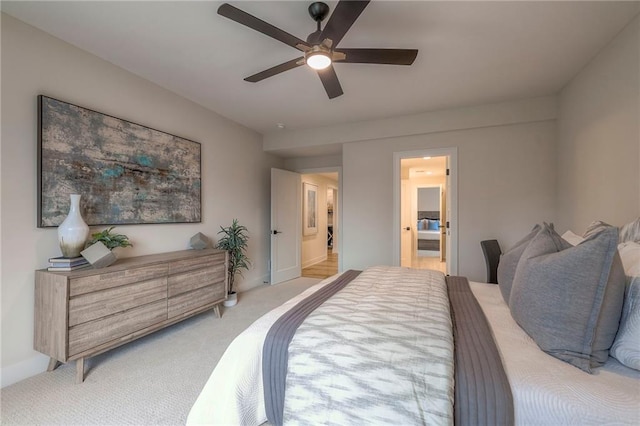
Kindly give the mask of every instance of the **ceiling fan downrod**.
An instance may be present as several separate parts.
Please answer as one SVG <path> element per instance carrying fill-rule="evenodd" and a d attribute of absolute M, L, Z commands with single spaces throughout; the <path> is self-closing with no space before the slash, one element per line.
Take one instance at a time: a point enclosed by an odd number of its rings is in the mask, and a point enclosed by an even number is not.
<path fill-rule="evenodd" d="M 326 3 L 320 2 L 314 2 L 309 6 L 308 11 L 310 15 L 317 25 L 317 30 L 307 36 L 307 42 L 313 45 L 320 44 L 321 29 L 321 22 L 328 16 L 329 12 L 329 7 Z"/>

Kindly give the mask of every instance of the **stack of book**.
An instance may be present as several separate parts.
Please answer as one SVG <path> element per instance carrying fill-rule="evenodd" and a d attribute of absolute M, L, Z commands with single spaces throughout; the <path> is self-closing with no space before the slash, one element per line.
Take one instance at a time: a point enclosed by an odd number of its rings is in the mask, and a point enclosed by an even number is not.
<path fill-rule="evenodd" d="M 87 267 L 92 265 L 83 257 L 79 256 L 73 258 L 59 257 L 49 258 L 49 264 L 48 271 L 67 272 Z"/>

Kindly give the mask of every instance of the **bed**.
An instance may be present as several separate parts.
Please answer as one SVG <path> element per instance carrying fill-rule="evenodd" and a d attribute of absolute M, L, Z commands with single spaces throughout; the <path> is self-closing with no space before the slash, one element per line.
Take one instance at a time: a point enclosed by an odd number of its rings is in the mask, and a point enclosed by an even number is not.
<path fill-rule="evenodd" d="M 446 277 L 440 272 L 397 267 L 379 266 L 362 271 L 348 271 L 325 280 L 265 315 L 234 340 L 219 362 L 189 414 L 188 424 L 312 424 L 412 424 L 475 425 L 479 424 L 558 425 L 638 424 L 640 420 L 640 371 L 626 367 L 611 356 L 590 374 L 546 353 L 514 319 L 498 285 L 470 282 L 462 277 Z M 300 321 L 292 335 L 284 337 L 273 329 L 291 329 L 291 318 L 282 321 L 287 314 Z M 285 364 L 284 376 L 275 377 Z"/>
<path fill-rule="evenodd" d="M 440 228 L 440 211 L 418 211 L 417 234 L 417 241 L 418 255 L 423 256 L 439 256 L 440 252 L 440 239 L 441 235 Z"/>

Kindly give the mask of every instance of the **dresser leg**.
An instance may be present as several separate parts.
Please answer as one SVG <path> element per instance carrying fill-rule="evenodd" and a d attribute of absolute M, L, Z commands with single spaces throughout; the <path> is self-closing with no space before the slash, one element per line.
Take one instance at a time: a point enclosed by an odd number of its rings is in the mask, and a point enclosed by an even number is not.
<path fill-rule="evenodd" d="M 50 359 L 47 370 L 49 372 L 54 370 L 59 366 L 59 362 L 57 359 L 51 358 Z"/>
<path fill-rule="evenodd" d="M 83 382 L 84 380 L 84 362 L 85 358 L 81 357 L 76 360 L 76 383 L 79 384 Z"/>
<path fill-rule="evenodd" d="M 217 318 L 221 318 L 221 315 L 219 305 L 215 305 L 214 310 L 216 314 Z"/>

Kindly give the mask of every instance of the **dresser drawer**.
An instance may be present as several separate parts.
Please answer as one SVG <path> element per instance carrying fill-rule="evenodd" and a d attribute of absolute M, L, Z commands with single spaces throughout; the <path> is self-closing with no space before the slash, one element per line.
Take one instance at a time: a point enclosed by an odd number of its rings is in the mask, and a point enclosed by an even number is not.
<path fill-rule="evenodd" d="M 84 351 L 96 348 L 98 346 L 120 338 L 137 331 L 161 322 L 167 319 L 167 305 L 166 300 L 161 300 L 113 315 L 77 325 L 69 329 L 69 356 L 71 357 Z"/>
<path fill-rule="evenodd" d="M 117 287 L 97 292 L 87 293 L 71 298 L 69 302 L 69 326 L 73 326 L 137 307 L 156 301 L 166 299 L 167 295 L 167 277 L 161 277 L 155 279 Z"/>
<path fill-rule="evenodd" d="M 168 297 L 172 297 L 177 295 L 203 287 L 224 282 L 225 276 L 225 264 L 214 266 L 179 274 L 171 275 L 168 278 Z"/>
<path fill-rule="evenodd" d="M 168 317 L 172 318 L 212 303 L 223 301 L 226 297 L 226 290 L 224 281 L 219 283 L 205 287 L 186 293 L 168 299 Z"/>
<path fill-rule="evenodd" d="M 175 261 L 170 263 L 168 273 L 171 274 L 176 274 L 221 264 L 224 265 L 226 252 L 218 252 L 220 253 Z"/>
<path fill-rule="evenodd" d="M 167 275 L 167 264 L 155 264 L 153 265 L 110 272 L 108 272 L 105 267 L 105 272 L 99 274 L 72 278 L 70 281 L 70 298 L 81 294 L 98 291 L 147 280 Z"/>

